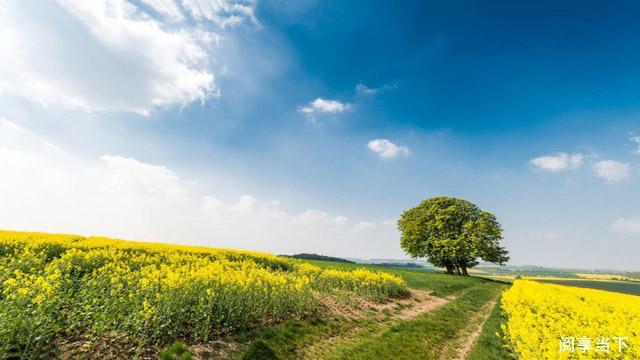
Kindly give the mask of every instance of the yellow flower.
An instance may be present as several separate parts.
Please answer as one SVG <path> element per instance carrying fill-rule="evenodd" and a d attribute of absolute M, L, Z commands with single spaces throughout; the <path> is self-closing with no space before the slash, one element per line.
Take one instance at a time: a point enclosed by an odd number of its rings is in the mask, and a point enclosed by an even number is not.
<path fill-rule="evenodd" d="M 17 290 L 18 295 L 25 296 L 29 294 L 29 290 L 27 288 L 23 287 L 22 287 Z"/>

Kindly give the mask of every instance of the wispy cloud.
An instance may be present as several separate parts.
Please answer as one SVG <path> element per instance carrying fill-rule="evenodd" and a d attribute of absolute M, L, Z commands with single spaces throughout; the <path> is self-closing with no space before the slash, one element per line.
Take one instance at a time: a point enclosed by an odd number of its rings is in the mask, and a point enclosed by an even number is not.
<path fill-rule="evenodd" d="M 604 179 L 609 182 L 619 182 L 624 181 L 629 179 L 630 175 L 630 168 L 629 164 L 612 160 L 603 160 L 597 162 L 593 165 L 593 169 L 597 176 Z"/>
<path fill-rule="evenodd" d="M 576 169 L 582 165 L 583 159 L 583 154 L 569 154 L 561 152 L 560 153 L 538 157 L 530 160 L 529 163 L 534 168 L 546 171 L 555 172 L 572 169 Z"/>
<path fill-rule="evenodd" d="M 368 86 L 363 83 L 358 83 L 356 86 L 356 93 L 360 95 L 370 96 L 375 95 L 381 92 L 389 90 L 397 89 L 398 85 L 394 83 L 395 84 L 389 85 L 388 84 L 377 88 Z"/>
<path fill-rule="evenodd" d="M 400 146 L 394 143 L 387 139 L 375 139 L 368 142 L 367 147 L 381 158 L 385 159 L 398 158 L 396 157 L 409 156 L 410 152 L 409 148 L 405 146 Z"/>
<path fill-rule="evenodd" d="M 245 21 L 248 21 L 254 24 L 259 24 L 255 14 L 256 0 L 183 0 L 173 2 L 181 5 L 194 18 L 200 20 L 208 20 L 213 22 L 222 28 L 239 24 Z M 163 4 L 168 1 L 162 1 Z M 157 0 L 152 1 L 157 2 Z"/>
<path fill-rule="evenodd" d="M 379 88 L 372 88 L 362 83 L 358 83 L 356 86 L 356 91 L 358 94 L 365 95 L 373 95 L 377 94 L 380 90 Z"/>
<path fill-rule="evenodd" d="M 640 234 L 640 217 L 636 217 L 634 218 L 619 218 L 614 221 L 611 226 L 612 230 L 619 233 L 628 234 Z"/>
<path fill-rule="evenodd" d="M 637 148 L 634 152 L 634 154 L 640 155 L 640 135 L 632 135 L 634 136 L 630 137 L 630 140 L 637 145 Z"/>

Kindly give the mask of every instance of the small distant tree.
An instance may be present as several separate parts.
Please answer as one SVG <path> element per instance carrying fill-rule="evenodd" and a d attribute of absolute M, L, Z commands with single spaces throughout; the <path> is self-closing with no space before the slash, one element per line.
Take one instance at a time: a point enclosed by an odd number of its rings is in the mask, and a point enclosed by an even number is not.
<path fill-rule="evenodd" d="M 502 237 L 502 229 L 495 216 L 489 212 L 483 211 L 467 200 L 448 197 L 434 197 L 424 201 L 417 206 L 404 212 L 398 222 L 398 228 L 401 233 L 401 247 L 413 258 L 423 257 L 433 265 L 445 268 L 448 274 L 468 275 L 468 269 L 478 264 L 478 259 L 502 265 L 509 260 L 508 253 L 500 244 Z"/>

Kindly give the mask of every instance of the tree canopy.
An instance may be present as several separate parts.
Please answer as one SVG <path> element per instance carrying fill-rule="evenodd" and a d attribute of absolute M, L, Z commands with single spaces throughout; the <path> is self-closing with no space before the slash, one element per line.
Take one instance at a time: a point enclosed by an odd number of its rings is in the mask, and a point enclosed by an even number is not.
<path fill-rule="evenodd" d="M 508 253 L 500 244 L 502 237 L 502 229 L 495 216 L 489 212 L 483 211 L 476 205 L 466 200 L 448 197 L 434 197 L 424 201 L 414 208 L 404 211 L 398 223 L 398 228 L 401 233 L 401 247 L 413 258 L 424 257 L 433 265 L 445 268 L 447 272 L 453 275 L 454 271 L 460 275 L 468 275 L 467 269 L 477 265 L 479 259 L 488 262 L 503 264 L 509 260 Z"/>

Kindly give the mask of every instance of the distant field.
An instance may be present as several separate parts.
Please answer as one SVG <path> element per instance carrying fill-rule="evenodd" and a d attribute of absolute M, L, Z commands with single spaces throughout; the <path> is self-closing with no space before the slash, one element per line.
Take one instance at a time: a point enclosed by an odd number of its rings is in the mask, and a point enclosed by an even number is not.
<path fill-rule="evenodd" d="M 474 269 L 472 275 L 478 274 L 478 275 L 494 277 L 512 277 L 518 275 L 524 277 L 549 277 L 572 278 L 580 278 L 574 271 L 570 270 L 546 268 L 529 268 L 511 267 L 507 266 L 501 267 L 496 266 L 490 267 L 484 267 L 479 267 Z"/>
<path fill-rule="evenodd" d="M 596 289 L 635 295 L 640 295 L 640 282 L 621 281 L 585 280 L 563 279 L 535 279 L 536 281 L 576 287 Z"/>
<path fill-rule="evenodd" d="M 576 273 L 577 276 L 584 279 L 588 279 L 593 280 L 591 279 L 600 280 L 633 280 L 628 277 L 620 274 L 604 274 Z"/>

